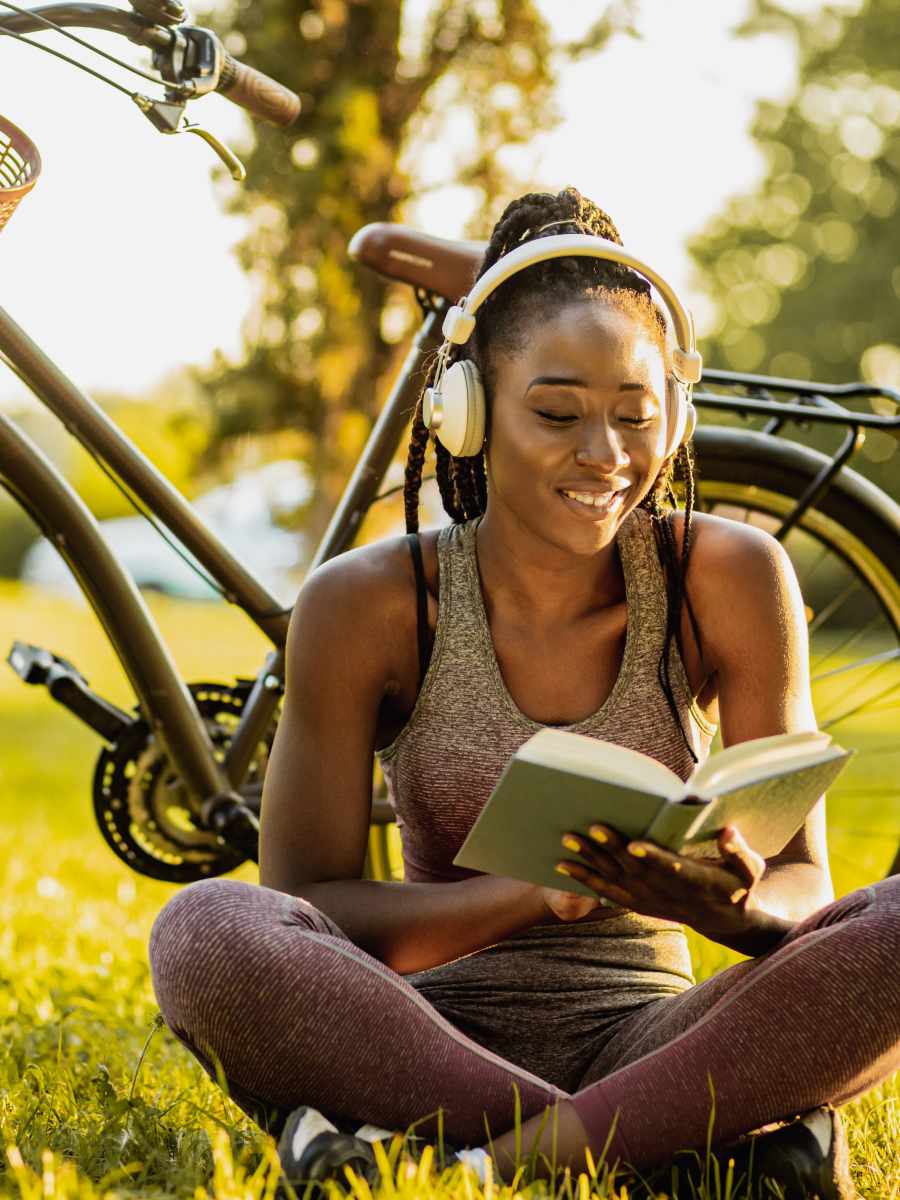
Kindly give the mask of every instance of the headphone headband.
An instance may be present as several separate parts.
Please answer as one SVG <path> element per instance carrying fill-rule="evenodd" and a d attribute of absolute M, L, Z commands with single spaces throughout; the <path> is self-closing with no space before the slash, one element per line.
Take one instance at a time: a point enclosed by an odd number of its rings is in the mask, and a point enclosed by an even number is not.
<path fill-rule="evenodd" d="M 696 350 L 693 321 L 690 311 L 683 305 L 674 290 L 656 271 L 637 256 L 616 243 L 593 235 L 575 234 L 561 234 L 531 240 L 504 255 L 476 281 L 469 293 L 447 311 L 442 328 L 446 342 L 460 345 L 466 342 L 474 329 L 476 312 L 493 291 L 512 275 L 529 266 L 557 257 L 590 257 L 619 263 L 635 270 L 656 287 L 671 317 L 678 345 L 673 352 L 673 373 L 682 383 L 691 384 L 699 381 L 702 373 L 702 358 Z"/>

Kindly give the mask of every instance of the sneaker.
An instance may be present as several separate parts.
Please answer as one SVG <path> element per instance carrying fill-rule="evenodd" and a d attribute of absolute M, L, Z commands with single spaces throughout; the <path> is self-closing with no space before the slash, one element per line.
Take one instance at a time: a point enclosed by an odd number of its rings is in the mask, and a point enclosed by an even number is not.
<path fill-rule="evenodd" d="M 372 1187 L 378 1182 L 379 1174 L 370 1140 L 340 1130 L 319 1111 L 308 1106 L 300 1106 L 289 1114 L 278 1143 L 278 1153 L 286 1181 L 292 1186 L 334 1178 L 346 1181 L 342 1167 L 347 1164 Z"/>
<path fill-rule="evenodd" d="M 719 1174 L 723 1179 L 730 1158 L 734 1160 L 734 1178 L 752 1173 L 755 1187 L 765 1178 L 780 1185 L 785 1200 L 859 1200 L 849 1172 L 849 1154 L 846 1133 L 839 1112 L 829 1104 L 812 1110 L 773 1130 L 748 1135 L 733 1143 L 713 1148 L 713 1154 L 719 1166 Z M 667 1174 L 676 1166 L 681 1175 L 697 1187 L 704 1178 L 706 1173 L 705 1155 L 698 1152 L 681 1152 L 665 1170 Z"/>
<path fill-rule="evenodd" d="M 786 1200 L 805 1200 L 809 1196 L 818 1196 L 819 1200 L 859 1200 L 849 1172 L 849 1151 L 845 1129 L 839 1112 L 829 1105 L 813 1109 L 793 1122 L 759 1138 L 754 1160 L 757 1174 L 772 1178 L 783 1185 Z"/>

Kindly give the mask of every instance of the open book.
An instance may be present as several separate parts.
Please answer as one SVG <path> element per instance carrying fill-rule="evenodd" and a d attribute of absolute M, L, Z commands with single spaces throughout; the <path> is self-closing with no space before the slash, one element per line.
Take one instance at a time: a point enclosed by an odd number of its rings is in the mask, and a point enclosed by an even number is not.
<path fill-rule="evenodd" d="M 711 755 L 686 782 L 655 759 L 619 745 L 578 734 L 546 727 L 525 742 L 513 756 L 455 858 L 454 865 L 593 896 L 586 886 L 553 870 L 557 860 L 578 857 L 560 845 L 564 831 L 586 834 L 591 823 L 605 823 L 630 839 L 641 838 L 680 853 L 717 858 L 716 834 L 726 824 L 735 824 L 751 847 L 767 859 L 781 851 L 852 756 L 820 731 L 785 734 L 743 742 Z"/>

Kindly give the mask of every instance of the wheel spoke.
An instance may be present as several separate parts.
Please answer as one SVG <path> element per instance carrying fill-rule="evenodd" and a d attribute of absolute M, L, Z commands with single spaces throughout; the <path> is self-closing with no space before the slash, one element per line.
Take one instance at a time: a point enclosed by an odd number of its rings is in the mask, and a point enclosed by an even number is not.
<path fill-rule="evenodd" d="M 814 677 L 811 681 L 814 684 L 824 679 L 847 673 L 858 668 L 876 663 L 880 666 L 885 665 L 889 662 L 900 658 L 900 647 L 891 650 L 882 652 L 841 667 L 835 668 Z"/>
<path fill-rule="evenodd" d="M 861 640 L 869 638 L 879 625 L 885 623 L 882 613 L 876 613 L 867 624 L 849 632 L 846 638 L 826 651 L 811 663 L 811 670 L 815 670 L 830 659 L 841 653 Z"/>
<path fill-rule="evenodd" d="M 890 830 L 861 830 L 851 826 L 831 825 L 831 831 L 835 833 L 839 833 L 844 837 L 849 837 L 870 840 L 889 840 L 897 836 L 896 831 Z"/>
<path fill-rule="evenodd" d="M 900 690 L 900 682 L 892 685 L 877 696 L 866 700 L 854 708 L 850 709 L 835 717 L 831 717 L 820 724 L 821 730 L 829 730 L 843 721 L 848 720 L 859 713 L 870 704 L 878 704 L 883 698 Z M 894 752 L 899 748 L 895 745 L 889 748 Z M 874 708 L 868 711 L 876 711 Z"/>
<path fill-rule="evenodd" d="M 811 580 L 820 566 L 827 561 L 830 553 L 829 549 L 823 546 L 811 566 L 808 566 L 801 577 L 798 572 L 798 578 L 803 594 L 806 594 Z"/>
<path fill-rule="evenodd" d="M 860 582 L 855 578 L 845 589 L 836 596 L 818 613 L 809 626 L 809 633 L 811 634 L 817 631 L 837 612 L 844 606 L 849 599 L 861 590 Z"/>

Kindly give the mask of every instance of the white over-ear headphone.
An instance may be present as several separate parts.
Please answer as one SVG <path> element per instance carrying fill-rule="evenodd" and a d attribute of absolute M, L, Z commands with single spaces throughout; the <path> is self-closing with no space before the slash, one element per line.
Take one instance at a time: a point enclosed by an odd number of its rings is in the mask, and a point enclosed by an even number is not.
<path fill-rule="evenodd" d="M 439 351 L 435 379 L 423 398 L 423 420 L 453 457 L 465 457 L 477 454 L 484 443 L 486 405 L 483 385 L 477 365 L 466 358 L 446 367 L 451 346 L 464 344 L 474 331 L 476 310 L 498 286 L 515 273 L 531 265 L 553 258 L 575 256 L 603 259 L 631 267 L 656 287 L 672 319 L 677 345 L 673 351 L 673 367 L 666 380 L 666 459 L 693 435 L 697 414 L 691 401 L 692 385 L 702 377 L 702 358 L 696 349 L 692 316 L 671 287 L 652 268 L 617 243 L 593 235 L 566 234 L 534 239 L 508 252 L 477 280 L 469 293 L 447 311 L 442 328 L 445 339 Z"/>

